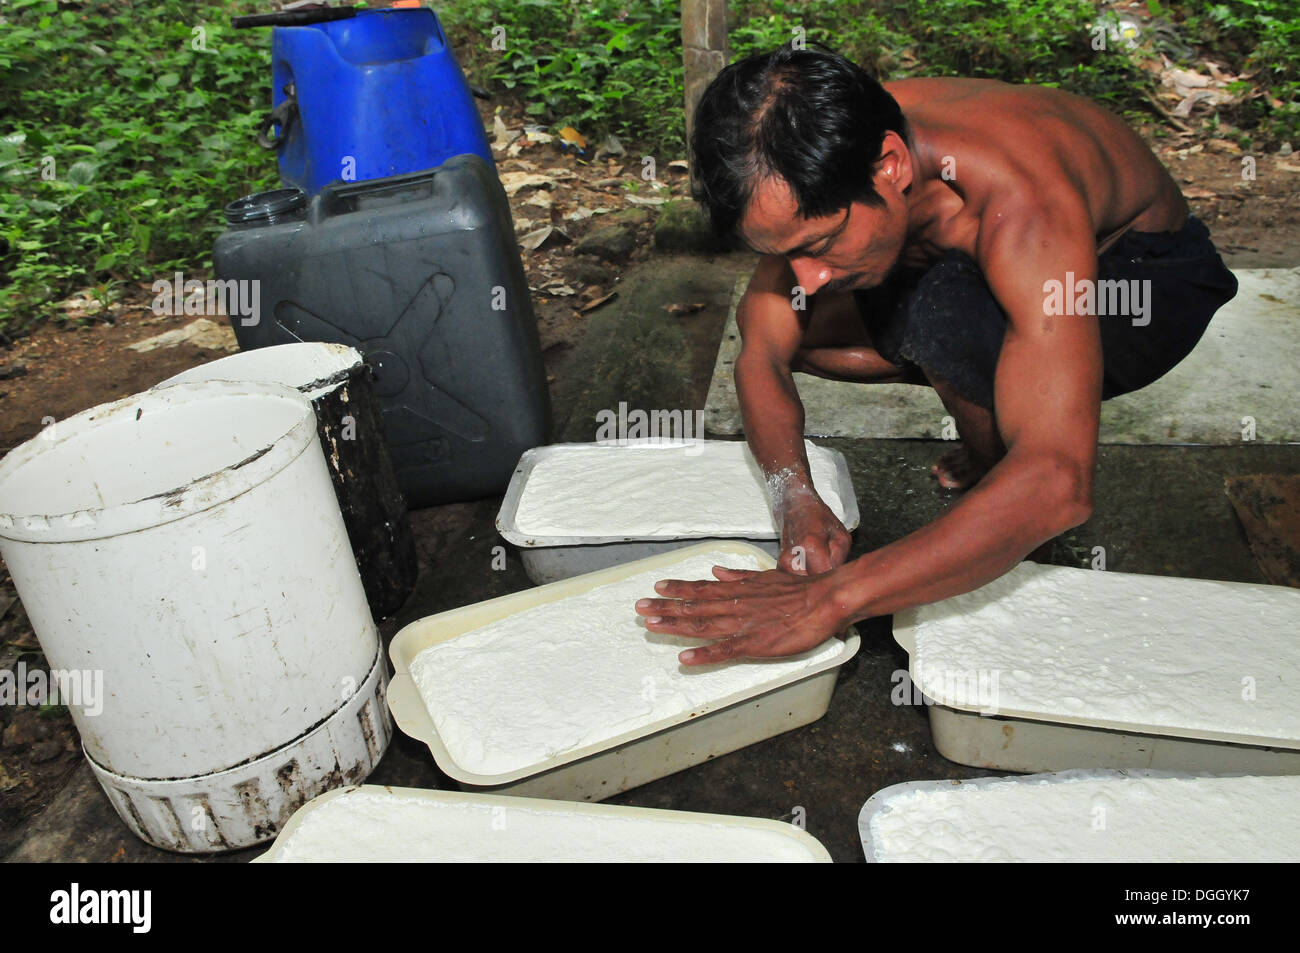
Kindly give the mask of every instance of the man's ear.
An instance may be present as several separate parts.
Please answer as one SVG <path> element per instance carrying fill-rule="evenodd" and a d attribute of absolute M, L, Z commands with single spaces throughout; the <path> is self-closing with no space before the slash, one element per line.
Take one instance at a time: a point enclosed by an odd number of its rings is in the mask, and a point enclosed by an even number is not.
<path fill-rule="evenodd" d="M 913 158 L 903 138 L 892 130 L 886 132 L 881 148 L 880 157 L 877 161 L 874 179 L 878 191 L 882 188 L 892 188 L 902 195 L 912 184 L 914 175 Z"/>

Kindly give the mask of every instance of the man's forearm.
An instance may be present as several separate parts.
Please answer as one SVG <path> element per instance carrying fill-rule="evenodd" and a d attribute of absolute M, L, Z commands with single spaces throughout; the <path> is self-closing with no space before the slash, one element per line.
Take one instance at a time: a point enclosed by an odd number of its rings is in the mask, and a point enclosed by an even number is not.
<path fill-rule="evenodd" d="M 1013 451 L 943 516 L 907 536 L 863 556 L 839 570 L 843 580 L 835 588 L 835 601 L 850 622 L 883 615 L 971 591 L 1002 575 L 1042 543 L 1089 518 L 1088 490 L 1091 477 L 1063 458 L 1023 455 L 1019 460 Z"/>
<path fill-rule="evenodd" d="M 781 370 L 769 362 L 741 359 L 735 365 L 735 379 L 748 445 L 766 479 L 774 508 L 778 509 L 788 494 L 814 490 L 803 438 L 804 412 L 790 372 Z"/>

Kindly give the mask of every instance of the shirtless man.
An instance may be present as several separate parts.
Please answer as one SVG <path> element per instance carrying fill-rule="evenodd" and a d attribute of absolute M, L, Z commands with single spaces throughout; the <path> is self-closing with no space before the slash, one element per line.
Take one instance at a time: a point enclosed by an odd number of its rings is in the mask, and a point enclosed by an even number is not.
<path fill-rule="evenodd" d="M 734 371 L 749 446 L 767 477 L 783 546 L 778 569 L 766 572 L 714 570 L 717 582 L 664 581 L 635 607 L 650 630 L 714 640 L 680 653 L 683 664 L 794 654 L 815 647 L 853 622 L 967 592 L 997 578 L 1044 543 L 1090 517 L 1100 401 L 1154 382 L 1192 350 L 1215 311 L 1236 293 L 1236 284 L 1163 165 L 1125 123 L 1089 101 L 1057 90 L 969 79 L 913 79 L 881 85 L 836 53 L 787 47 L 728 66 L 707 89 L 696 115 L 692 146 L 701 199 L 717 230 L 737 235 L 762 257 L 737 313 L 744 344 Z M 933 471 L 943 485 L 966 490 L 940 519 L 847 564 L 850 536 L 813 489 L 803 445 L 803 411 L 792 376 L 794 369 L 839 380 L 933 385 L 956 424 L 963 446 L 941 458 Z"/>

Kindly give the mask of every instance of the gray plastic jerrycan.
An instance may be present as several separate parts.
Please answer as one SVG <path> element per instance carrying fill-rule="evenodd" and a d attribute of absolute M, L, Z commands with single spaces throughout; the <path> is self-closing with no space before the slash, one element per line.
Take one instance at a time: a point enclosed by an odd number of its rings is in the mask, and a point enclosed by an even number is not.
<path fill-rule="evenodd" d="M 225 209 L 230 228 L 214 244 L 214 263 L 217 279 L 258 282 L 242 301 L 257 301 L 256 313 L 230 316 L 241 349 L 304 341 L 336 342 L 357 348 L 372 368 L 386 439 L 401 489 L 412 508 L 503 493 L 521 453 L 549 441 L 550 405 L 535 319 L 505 194 L 492 168 L 478 155 L 464 154 L 428 171 L 365 181 L 331 183 L 313 198 L 294 188 L 240 198 Z"/>

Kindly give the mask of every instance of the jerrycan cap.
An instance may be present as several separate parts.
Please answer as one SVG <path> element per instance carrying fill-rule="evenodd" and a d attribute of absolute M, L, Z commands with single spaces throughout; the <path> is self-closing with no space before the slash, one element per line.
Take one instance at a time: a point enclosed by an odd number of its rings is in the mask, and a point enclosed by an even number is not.
<path fill-rule="evenodd" d="M 275 190 L 257 193 L 242 197 L 226 205 L 224 212 L 227 222 L 232 225 L 272 225 L 284 220 L 298 217 L 307 204 L 307 194 L 300 188 L 283 188 Z"/>

